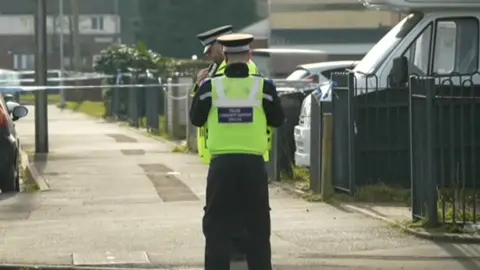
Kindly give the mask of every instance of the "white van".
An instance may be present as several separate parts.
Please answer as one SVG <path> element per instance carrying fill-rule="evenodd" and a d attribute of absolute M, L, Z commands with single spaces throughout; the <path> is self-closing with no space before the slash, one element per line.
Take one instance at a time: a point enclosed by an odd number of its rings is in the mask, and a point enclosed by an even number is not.
<path fill-rule="evenodd" d="M 405 59 L 408 64 L 408 73 L 423 76 L 437 74 L 449 74 L 453 72 L 461 74 L 472 74 L 478 70 L 479 59 L 478 55 L 480 8 L 480 1 L 464 0 L 449 1 L 445 0 L 430 1 L 426 0 L 361 0 L 367 8 L 399 10 L 409 14 L 375 45 L 359 63 L 354 70 L 357 80 L 357 88 L 369 86 L 387 87 L 388 77 L 395 68 L 393 62 L 402 63 L 397 59 Z M 365 80 L 365 75 L 375 74 Z"/>
<path fill-rule="evenodd" d="M 298 125 L 296 125 L 294 129 L 295 151 L 294 159 L 295 161 L 295 165 L 299 167 L 308 167 L 310 163 L 310 123 L 311 95 L 310 93 L 303 101 L 301 108 Z M 329 79 L 331 74 L 335 72 L 343 72 L 349 69 L 353 69 L 357 63 L 356 61 L 330 61 L 332 62 L 327 62 L 308 64 L 300 66 L 288 77 L 292 79 L 302 79 L 310 74 L 315 74 L 319 76 L 318 81 L 322 88 L 329 88 L 331 82 Z"/>
<path fill-rule="evenodd" d="M 389 78 L 396 81 L 392 83 L 408 83 L 408 74 L 415 74 L 422 76 L 449 74 L 473 74 L 479 70 L 480 0 L 360 0 L 367 8 L 374 9 L 401 11 L 408 15 L 387 33 L 365 56 L 353 70 L 356 81 L 357 95 L 363 89 L 387 89 Z M 321 87 L 321 96 L 330 97 L 331 87 Z M 310 105 L 309 100 L 305 99 L 304 104 L 305 115 L 309 115 Z M 474 84 L 480 84 L 480 75 L 471 77 Z M 451 80 L 456 84 L 460 83 L 460 78 Z M 309 161 L 309 156 L 302 159 Z M 302 165 L 308 166 L 309 162 Z M 329 102 L 329 98 L 323 101 Z M 441 83 L 440 79 L 437 83 Z"/>

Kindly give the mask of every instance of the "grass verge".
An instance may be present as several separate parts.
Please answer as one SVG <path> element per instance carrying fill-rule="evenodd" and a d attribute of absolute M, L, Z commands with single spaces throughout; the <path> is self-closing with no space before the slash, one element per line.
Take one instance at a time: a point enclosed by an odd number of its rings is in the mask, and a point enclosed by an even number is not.
<path fill-rule="evenodd" d="M 105 113 L 105 108 L 103 102 L 83 101 L 85 102 L 74 102 L 68 101 L 70 102 L 66 102 L 66 109 L 69 109 L 74 111 L 81 112 L 94 117 L 104 117 Z"/>
<path fill-rule="evenodd" d="M 381 183 L 360 187 L 352 194 L 347 194 L 337 193 L 327 200 L 323 200 L 320 195 L 312 193 L 310 189 L 310 179 L 309 170 L 306 168 L 302 168 L 294 166 L 292 170 L 294 175 L 290 177 L 283 174 L 281 178 L 286 183 L 303 192 L 303 198 L 310 201 L 341 202 L 352 202 L 375 203 L 392 203 L 410 205 L 410 189 L 407 189 L 399 187 L 391 187 Z"/>
<path fill-rule="evenodd" d="M 172 152 L 177 153 L 188 153 L 190 152 L 186 144 L 180 144 L 182 145 L 177 145 L 173 148 Z"/>
<path fill-rule="evenodd" d="M 33 93 L 22 93 L 20 96 L 20 103 L 23 104 L 33 104 L 35 101 L 35 94 Z M 60 103 L 60 95 L 58 94 L 47 94 L 47 103 L 50 104 L 56 104 Z"/>
<path fill-rule="evenodd" d="M 465 232 L 462 225 L 449 223 L 443 224 L 432 224 L 425 220 L 414 221 L 410 220 L 407 220 L 400 223 L 400 224 L 407 228 L 409 228 L 420 232 L 435 233 L 450 233 L 454 234 L 465 233 Z"/>
<path fill-rule="evenodd" d="M 33 178 L 27 170 L 26 164 L 23 164 L 24 161 L 20 160 L 20 172 L 19 170 L 20 175 L 20 179 L 22 179 L 21 184 L 21 189 L 20 187 L 21 192 L 34 192 L 39 190 L 39 188 L 35 181 L 34 182 Z"/>

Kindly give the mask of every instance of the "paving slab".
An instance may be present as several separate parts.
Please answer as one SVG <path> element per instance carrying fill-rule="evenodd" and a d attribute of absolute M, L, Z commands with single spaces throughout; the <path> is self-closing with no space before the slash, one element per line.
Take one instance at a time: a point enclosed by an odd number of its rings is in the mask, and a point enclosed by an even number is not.
<path fill-rule="evenodd" d="M 0 263 L 68 266 L 97 263 L 104 265 L 126 264 L 136 268 L 169 269 L 201 269 L 204 253 L 204 240 L 201 229 L 207 168 L 193 155 L 172 152 L 172 145 L 153 139 L 131 129 L 80 114 L 49 107 L 50 154 L 36 159 L 35 164 L 50 186 L 49 191 L 0 197 Z M 480 253 L 478 245 L 455 246 L 447 243 L 436 243 L 415 238 L 388 227 L 381 222 L 358 213 L 323 203 L 306 202 L 286 193 L 279 188 L 270 188 L 273 259 L 276 269 L 473 269 Z M 34 116 L 30 115 L 16 123 L 22 142 L 27 148 L 34 145 Z M 246 269 L 245 263 L 236 263 L 232 269 Z M 107 252 L 111 252 L 114 259 L 108 259 Z M 152 181 L 152 176 L 161 177 Z"/>

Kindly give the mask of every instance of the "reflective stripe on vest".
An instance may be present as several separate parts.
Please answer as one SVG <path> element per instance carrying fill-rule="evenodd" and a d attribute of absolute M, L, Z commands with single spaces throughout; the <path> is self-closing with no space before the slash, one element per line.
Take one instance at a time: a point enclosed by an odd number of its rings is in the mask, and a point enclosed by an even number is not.
<path fill-rule="evenodd" d="M 243 79 L 222 77 L 217 77 L 212 79 L 212 107 L 207 122 L 208 130 L 207 147 L 211 154 L 246 153 L 261 155 L 265 154 L 268 149 L 268 141 L 266 131 L 266 117 L 263 108 L 263 77 L 250 76 Z M 228 97 L 225 90 L 228 90 Z M 235 91 L 237 86 L 239 91 Z"/>
<path fill-rule="evenodd" d="M 229 99 L 225 94 L 223 86 L 223 77 L 218 77 L 211 80 L 214 80 L 217 96 L 218 94 L 218 99 L 214 100 L 212 104 L 217 108 L 240 107 L 257 107 L 262 106 L 262 100 L 257 99 L 257 95 L 262 85 L 263 79 L 259 77 L 253 77 L 253 84 L 250 93 L 246 99 Z"/>

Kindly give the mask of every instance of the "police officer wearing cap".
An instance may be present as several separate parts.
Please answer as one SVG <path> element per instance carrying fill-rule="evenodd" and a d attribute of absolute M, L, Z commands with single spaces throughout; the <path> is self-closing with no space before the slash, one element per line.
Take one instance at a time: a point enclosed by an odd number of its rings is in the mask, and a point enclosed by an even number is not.
<path fill-rule="evenodd" d="M 216 74 L 223 74 L 226 64 L 222 50 L 222 46 L 216 42 L 217 38 L 223 35 L 232 33 L 233 26 L 229 25 L 225 25 L 202 33 L 197 35 L 197 38 L 200 40 L 204 47 L 203 53 L 208 56 L 212 63 L 209 67 L 198 72 L 197 77 L 197 83 L 194 88 L 194 93 L 198 87 L 198 83 L 204 79 L 208 77 L 214 76 Z M 248 63 L 249 69 L 251 74 L 258 74 L 259 72 L 255 64 L 250 60 Z"/>
<path fill-rule="evenodd" d="M 219 36 L 232 33 L 233 26 L 229 25 L 224 26 L 218 27 L 197 35 L 197 38 L 200 40 L 204 47 L 204 54 L 207 54 L 212 63 L 208 68 L 200 71 L 197 75 L 197 81 L 193 89 L 194 93 L 198 88 L 198 84 L 207 77 L 218 76 L 223 74 L 226 66 L 226 62 L 224 58 L 223 50 L 223 46 L 216 41 Z M 232 237 L 232 242 L 233 246 L 232 255 L 232 260 L 240 260 L 244 259 L 245 251 L 245 235 L 242 224 L 239 223 Z M 197 150 L 202 162 L 207 164 L 211 161 L 211 156 L 206 146 L 207 131 L 205 126 L 197 129 Z M 249 59 L 248 65 L 250 74 L 258 74 L 258 70 L 255 64 Z M 269 155 L 268 150 L 264 155 L 265 162 L 268 161 Z M 274 135 L 271 127 L 267 131 L 269 135 Z M 271 137 L 269 139 L 271 142 Z"/>
<path fill-rule="evenodd" d="M 193 94 L 197 91 L 199 83 L 206 78 L 214 76 L 217 72 L 220 66 L 224 65 L 224 57 L 221 45 L 216 42 L 216 40 L 219 36 L 232 33 L 232 25 L 227 25 L 219 27 L 207 31 L 197 35 L 197 38 L 200 40 L 204 47 L 204 54 L 208 55 L 209 59 L 213 62 L 208 68 L 199 71 L 197 75 L 196 82 L 193 88 Z M 205 145 L 206 143 L 206 127 L 199 127 L 197 130 L 197 150 L 202 162 L 206 164 L 210 162 L 211 157 Z M 219 73 L 223 72 L 223 68 L 221 68 Z"/>
<path fill-rule="evenodd" d="M 200 40 L 204 47 L 203 53 L 208 56 L 212 63 L 208 68 L 200 71 L 197 75 L 197 83 L 206 78 L 210 76 L 210 77 L 216 74 L 217 70 L 221 67 L 224 60 L 224 56 L 222 50 L 222 46 L 215 41 L 219 36 L 232 33 L 233 26 L 229 25 L 225 25 L 202 33 L 197 35 L 197 38 Z M 224 66 L 220 69 L 223 70 Z"/>
<path fill-rule="evenodd" d="M 242 214 L 247 233 L 247 262 L 250 270 L 271 270 L 270 223 L 270 213 L 268 193 L 268 180 L 263 155 L 268 148 L 267 135 L 265 131 L 267 126 L 280 127 L 284 121 L 284 114 L 274 84 L 269 80 L 249 73 L 250 44 L 254 37 L 246 34 L 228 34 L 218 38 L 217 42 L 222 45 L 227 64 L 223 75 L 203 80 L 195 94 L 190 111 L 190 118 L 193 125 L 199 127 L 208 126 L 207 147 L 212 156 L 207 178 L 206 199 L 206 206 L 203 221 L 203 229 L 206 240 L 205 255 L 205 270 L 228 270 L 230 263 L 230 238 L 238 218 Z"/>

